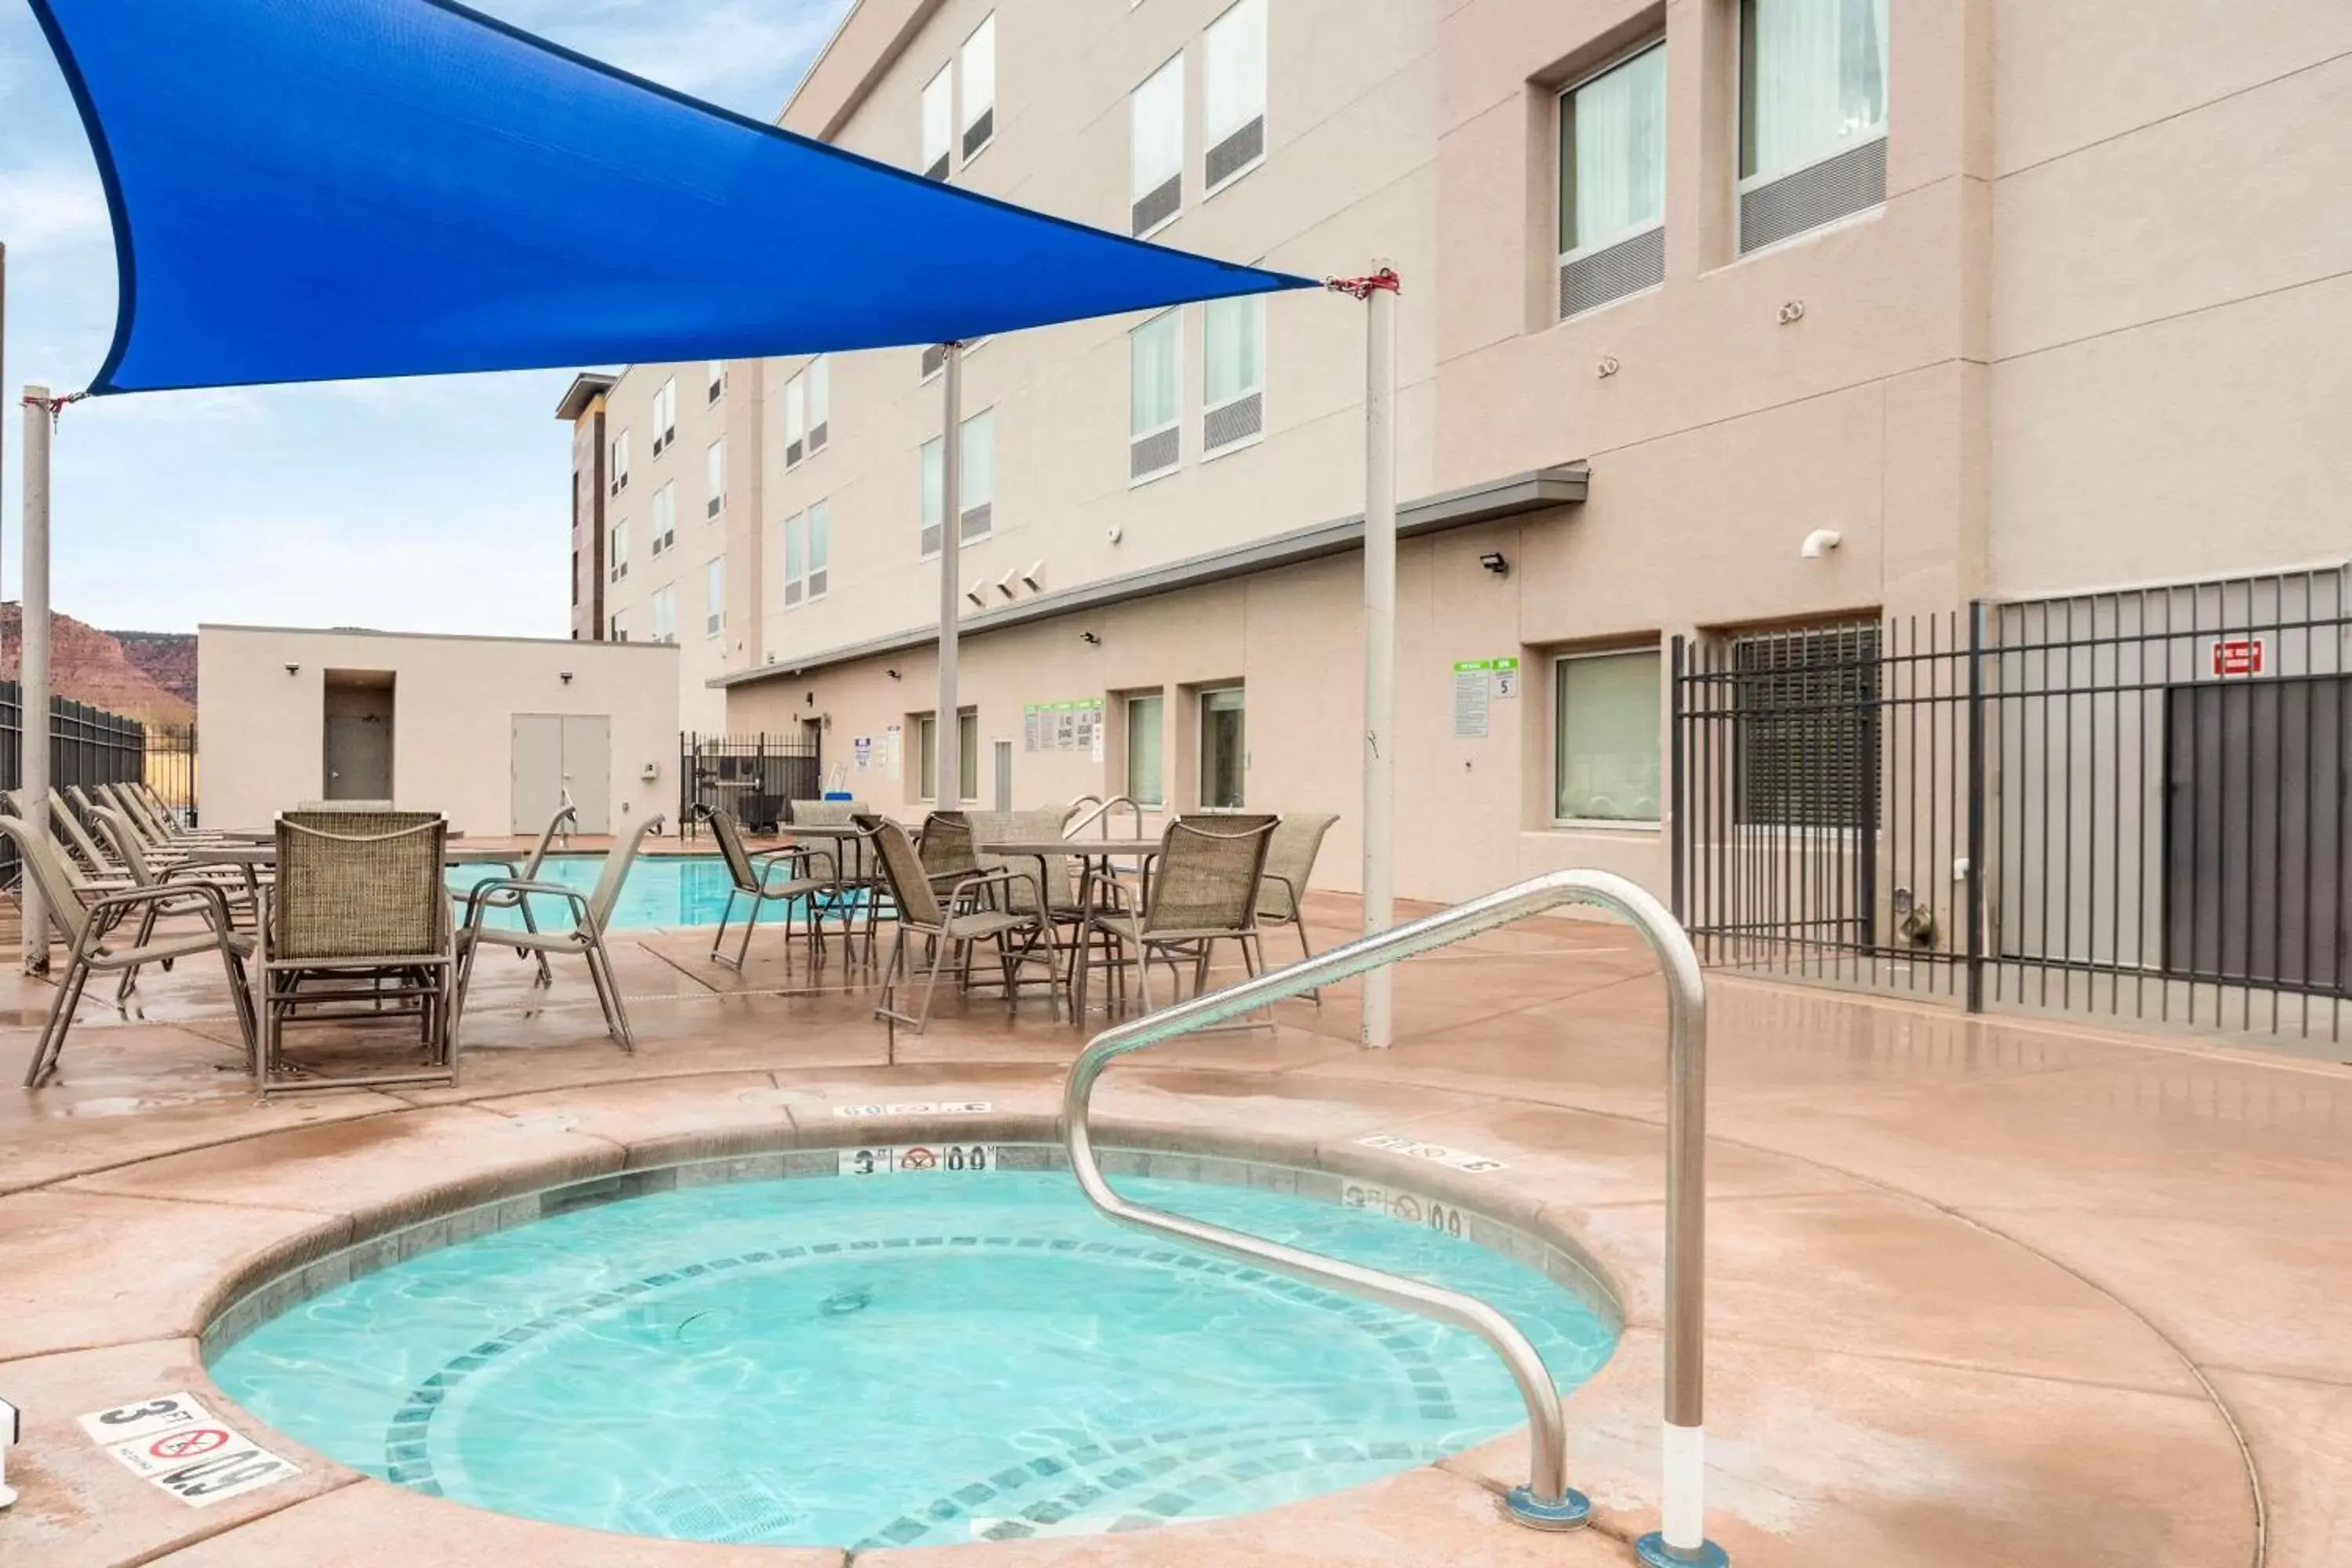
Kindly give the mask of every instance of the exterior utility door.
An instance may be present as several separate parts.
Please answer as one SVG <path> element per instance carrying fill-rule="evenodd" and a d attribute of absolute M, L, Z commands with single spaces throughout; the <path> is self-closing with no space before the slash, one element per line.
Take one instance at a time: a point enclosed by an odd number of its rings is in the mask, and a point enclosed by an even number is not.
<path fill-rule="evenodd" d="M 610 833 L 610 720 L 603 715 L 515 714 L 512 719 L 512 833 L 531 836 L 539 835 L 567 799 L 575 807 L 577 831 L 588 834 Z"/>

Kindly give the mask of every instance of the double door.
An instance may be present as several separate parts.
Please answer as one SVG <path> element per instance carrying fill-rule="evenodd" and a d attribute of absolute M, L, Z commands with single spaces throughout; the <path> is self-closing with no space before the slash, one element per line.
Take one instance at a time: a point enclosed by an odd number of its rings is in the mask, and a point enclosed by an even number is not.
<path fill-rule="evenodd" d="M 512 834 L 536 837 L 567 800 L 576 810 L 576 830 L 586 835 L 611 832 L 611 751 L 609 717 L 602 715 L 515 714 L 512 720 Z"/>

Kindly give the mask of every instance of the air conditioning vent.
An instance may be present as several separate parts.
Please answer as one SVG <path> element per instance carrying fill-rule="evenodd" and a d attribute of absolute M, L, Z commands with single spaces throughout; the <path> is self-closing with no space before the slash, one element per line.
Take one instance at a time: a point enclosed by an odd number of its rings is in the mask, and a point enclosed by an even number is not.
<path fill-rule="evenodd" d="M 787 580 L 784 584 L 783 595 L 784 605 L 789 607 L 798 605 L 802 602 L 803 591 L 802 583 L 798 580 Z"/>
<path fill-rule="evenodd" d="M 942 547 L 942 530 L 939 524 L 926 524 L 920 530 L 919 546 L 920 556 L 927 558 L 939 554 Z"/>
<path fill-rule="evenodd" d="M 935 181 L 944 181 L 948 178 L 950 168 L 950 162 L 949 154 L 943 153 L 936 162 L 924 171 L 924 177 Z"/>
<path fill-rule="evenodd" d="M 721 628 L 723 616 L 719 614 L 714 613 L 706 616 L 706 635 L 716 635 Z"/>
<path fill-rule="evenodd" d="M 1262 394 L 1253 393 L 1206 412 L 1203 423 L 1203 449 L 1213 451 L 1261 433 L 1262 426 Z"/>
<path fill-rule="evenodd" d="M 987 144 L 992 135 L 993 122 L 992 107 L 983 111 L 963 132 L 962 144 L 962 155 L 967 162 Z"/>
<path fill-rule="evenodd" d="M 791 468 L 802 461 L 803 455 L 803 443 L 800 440 L 793 440 L 788 443 L 785 455 L 787 468 Z"/>
<path fill-rule="evenodd" d="M 807 595 L 812 599 L 823 595 L 826 591 L 828 573 L 822 568 L 810 572 L 807 581 Z"/>
<path fill-rule="evenodd" d="M 1139 479 L 1174 468 L 1180 458 L 1180 430 L 1172 427 L 1135 439 L 1130 443 L 1130 479 Z"/>
<path fill-rule="evenodd" d="M 1178 213 L 1181 202 L 1181 176 L 1179 173 L 1135 202 L 1131 209 L 1131 235 L 1143 236 Z"/>
<path fill-rule="evenodd" d="M 707 394 L 707 402 L 714 404 L 719 400 L 724 390 L 724 380 L 709 384 Z"/>
<path fill-rule="evenodd" d="M 1205 159 L 1206 185 L 1213 190 L 1261 158 L 1265 151 L 1265 121 L 1262 114 L 1234 132 L 1208 150 Z"/>
<path fill-rule="evenodd" d="M 714 495 L 707 500 L 707 518 L 715 518 L 719 515 L 723 505 L 722 498 Z"/>
<path fill-rule="evenodd" d="M 828 425 L 820 421 L 810 427 L 807 437 L 807 452 L 812 456 L 824 447 L 828 437 Z"/>
<path fill-rule="evenodd" d="M 921 352 L 920 367 L 920 378 L 926 380 L 940 372 L 944 364 L 946 354 L 945 344 L 928 346 Z"/>
<path fill-rule="evenodd" d="M 1885 139 L 1882 136 L 1827 160 L 1742 193 L 1739 197 L 1739 250 L 1746 254 L 1885 202 L 1886 185 Z"/>
<path fill-rule="evenodd" d="M 961 540 L 966 542 L 989 535 L 992 527 L 992 503 L 983 503 L 963 510 L 961 514 Z"/>
<path fill-rule="evenodd" d="M 1563 321 L 1610 301 L 1659 284 L 1663 279 L 1664 230 L 1661 226 L 1560 265 L 1559 275 L 1559 311 Z"/>
<path fill-rule="evenodd" d="M 675 547 L 675 533 L 673 530 L 663 532 L 660 542 L 664 548 Z"/>

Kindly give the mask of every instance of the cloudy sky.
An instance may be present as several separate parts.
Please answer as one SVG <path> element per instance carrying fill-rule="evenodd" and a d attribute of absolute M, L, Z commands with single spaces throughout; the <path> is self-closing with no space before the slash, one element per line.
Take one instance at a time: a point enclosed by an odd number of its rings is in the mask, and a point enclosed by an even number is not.
<path fill-rule="evenodd" d="M 568 432 L 552 416 L 569 373 L 522 374 L 96 399 L 68 409 L 55 453 L 53 600 L 57 610 L 110 629 L 187 630 L 200 620 L 557 636 L 568 634 Z M 26 5 L 0 3 L 0 241 L 7 247 L 5 461 L 0 475 L 0 595 L 18 595 L 20 469 L 16 389 L 31 381 L 76 391 L 96 372 L 111 335 L 116 283 L 102 190 L 69 97 Z M 773 117 L 845 9 L 849 0 L 472 0 L 480 8 L 566 45 L 750 115 Z"/>

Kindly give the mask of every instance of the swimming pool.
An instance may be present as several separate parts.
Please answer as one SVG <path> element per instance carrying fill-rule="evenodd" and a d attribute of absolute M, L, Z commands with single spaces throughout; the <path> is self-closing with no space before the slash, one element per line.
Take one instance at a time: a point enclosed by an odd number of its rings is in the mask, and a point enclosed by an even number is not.
<path fill-rule="evenodd" d="M 213 1357 L 221 1388 L 264 1420 L 344 1464 L 410 1488 L 502 1511 L 600 1530 L 714 1542 L 871 1548 L 1088 1531 L 1248 1511 L 1420 1465 L 1515 1426 L 1525 1414 L 1494 1353 L 1470 1334 L 1109 1225 L 1085 1202 L 1066 1172 L 997 1169 L 1004 1152 L 980 1144 L 929 1150 L 929 1168 L 858 1179 L 845 1153 L 842 1178 L 687 1185 L 556 1214 L 368 1272 L 267 1321 Z M 1589 1377 L 1614 1348 L 1614 1327 L 1545 1274 L 1427 1225 L 1276 1191 L 1126 1176 L 1120 1187 L 1155 1205 L 1483 1295 L 1525 1328 L 1565 1390 Z"/>
<path fill-rule="evenodd" d="M 630 868 L 611 921 L 611 930 L 637 930 L 717 925 L 732 883 L 720 858 L 711 856 L 641 856 Z M 603 871 L 606 858 L 598 855 L 551 856 L 542 865 L 538 878 L 591 893 Z M 565 900 L 542 896 L 532 899 L 533 915 L 543 928 L 566 929 L 573 923 L 575 913 Z M 483 881 L 513 874 L 502 866 L 463 866 L 451 868 L 447 884 L 460 893 Z M 787 905 L 772 901 L 761 908 L 761 923 L 778 923 L 787 919 Z M 485 923 L 517 928 L 521 922 L 516 910 L 492 911 Z M 746 904 L 739 900 L 735 919 L 741 919 Z"/>

